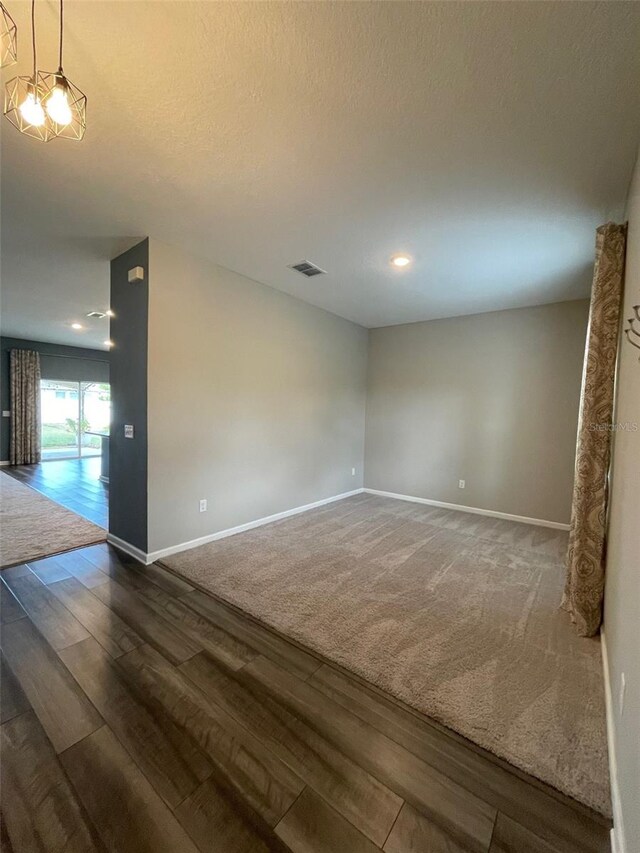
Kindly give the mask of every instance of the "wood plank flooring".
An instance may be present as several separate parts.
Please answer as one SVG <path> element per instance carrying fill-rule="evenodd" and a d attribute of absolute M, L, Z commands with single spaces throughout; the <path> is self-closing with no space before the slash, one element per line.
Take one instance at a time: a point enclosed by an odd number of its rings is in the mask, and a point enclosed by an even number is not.
<path fill-rule="evenodd" d="M 48 460 L 35 465 L 7 466 L 2 470 L 14 478 L 44 494 L 51 499 L 104 528 L 108 528 L 108 484 L 99 481 L 101 461 L 100 456 L 77 459 Z"/>
<path fill-rule="evenodd" d="M 215 851 L 219 853 L 375 853 L 604 853 L 610 849 L 606 821 L 369 686 L 158 566 L 144 568 L 105 544 L 2 571 L 0 585 L 2 636 L 1 646 L 2 848 L 12 851 Z"/>

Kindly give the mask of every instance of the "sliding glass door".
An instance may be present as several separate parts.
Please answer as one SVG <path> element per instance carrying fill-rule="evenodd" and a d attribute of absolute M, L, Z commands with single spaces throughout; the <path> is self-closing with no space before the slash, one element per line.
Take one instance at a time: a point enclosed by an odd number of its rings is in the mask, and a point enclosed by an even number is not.
<path fill-rule="evenodd" d="M 43 460 L 97 456 L 101 455 L 101 438 L 97 433 L 108 432 L 110 419 L 110 388 L 109 383 L 82 382 L 42 379 L 41 384 L 41 422 L 42 456 Z"/>
<path fill-rule="evenodd" d="M 42 460 L 76 457 L 79 455 L 79 383 L 75 382 L 48 380 L 41 380 L 41 432 Z"/>
<path fill-rule="evenodd" d="M 111 407 L 110 400 L 110 387 L 109 383 L 81 382 L 80 387 L 81 420 L 82 430 L 80 437 L 80 452 L 82 456 L 100 456 L 102 447 L 100 435 L 109 432 Z"/>

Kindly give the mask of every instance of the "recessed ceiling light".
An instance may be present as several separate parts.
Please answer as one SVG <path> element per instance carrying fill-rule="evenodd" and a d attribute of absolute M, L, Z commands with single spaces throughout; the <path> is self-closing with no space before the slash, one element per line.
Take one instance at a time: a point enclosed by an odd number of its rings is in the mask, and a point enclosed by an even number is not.
<path fill-rule="evenodd" d="M 83 328 L 81 324 L 76 322 L 75 322 L 71 324 L 71 327 L 76 330 L 80 330 Z"/>
<path fill-rule="evenodd" d="M 114 311 L 112 309 L 108 309 L 105 314 L 109 317 L 114 317 L 115 315 Z"/>
<path fill-rule="evenodd" d="M 408 266 L 411 262 L 411 258 L 409 256 L 401 254 L 392 256 L 391 261 L 392 265 L 401 268 Z"/>
<path fill-rule="evenodd" d="M 104 345 L 108 347 L 112 347 L 113 345 L 113 341 L 109 340 L 105 340 L 104 343 Z"/>

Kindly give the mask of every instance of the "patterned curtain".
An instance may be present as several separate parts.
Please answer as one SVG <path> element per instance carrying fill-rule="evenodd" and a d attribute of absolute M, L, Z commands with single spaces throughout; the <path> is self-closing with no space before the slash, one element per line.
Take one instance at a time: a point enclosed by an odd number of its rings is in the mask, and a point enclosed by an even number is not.
<path fill-rule="evenodd" d="M 40 380 L 41 376 L 39 354 L 33 351 L 12 349 L 10 353 L 11 432 L 10 451 L 10 463 L 14 465 L 39 463 L 41 459 L 40 424 Z"/>
<path fill-rule="evenodd" d="M 604 585 L 605 535 L 607 507 L 607 484 L 609 467 L 614 395 L 615 370 L 619 333 L 627 226 L 610 223 L 598 228 L 596 234 L 596 254 L 581 397 L 571 521 L 567 559 L 567 575 L 562 605 L 569 613 L 578 633 L 583 636 L 594 636 L 601 625 Z"/>

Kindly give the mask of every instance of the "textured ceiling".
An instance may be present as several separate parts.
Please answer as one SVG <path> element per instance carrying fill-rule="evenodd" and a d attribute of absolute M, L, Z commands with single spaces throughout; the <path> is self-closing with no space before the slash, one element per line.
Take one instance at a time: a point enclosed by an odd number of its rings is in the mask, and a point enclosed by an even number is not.
<path fill-rule="evenodd" d="M 54 340 L 99 346 L 106 335 L 104 326 L 77 335 L 68 323 L 92 309 L 107 306 L 108 256 L 146 234 L 176 245 L 369 327 L 582 297 L 588 294 L 595 225 L 621 216 L 640 133 L 640 3 L 531 2 L 387 3 L 66 2 L 66 8 L 66 72 L 89 96 L 88 129 L 83 144 L 59 141 L 44 145 L 23 137 L 2 120 L 2 225 L 3 331 Z M 38 0 L 41 67 L 55 67 L 56 6 L 50 0 Z M 28 73 L 28 3 L 7 0 L 20 31 L 20 73 Z M 309 281 L 286 266 L 307 258 L 329 272 Z M 401 250 L 416 258 L 409 270 L 391 269 L 388 258 Z"/>

